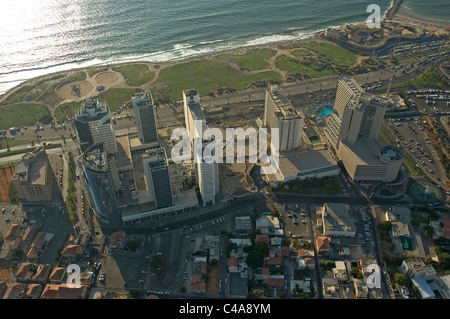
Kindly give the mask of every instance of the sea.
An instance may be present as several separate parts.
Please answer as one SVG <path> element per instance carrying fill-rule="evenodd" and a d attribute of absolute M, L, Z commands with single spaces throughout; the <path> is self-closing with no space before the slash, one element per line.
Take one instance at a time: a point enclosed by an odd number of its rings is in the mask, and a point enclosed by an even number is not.
<path fill-rule="evenodd" d="M 338 1 L 296 0 L 220 0 L 70 0 L 16 0 L 12 1 L 0 0 L 0 94 L 31 78 L 65 70 L 136 61 L 164 62 L 239 47 L 308 38 L 320 30 L 345 24 L 366 21 L 371 12 L 367 13 L 367 7 L 375 1 L 354 0 Z M 428 20 L 449 21 L 448 4 L 441 0 L 420 1 L 416 0 L 406 0 L 402 6 L 405 15 L 417 17 L 424 15 Z M 391 5 L 391 0 L 378 0 L 382 17 Z"/>

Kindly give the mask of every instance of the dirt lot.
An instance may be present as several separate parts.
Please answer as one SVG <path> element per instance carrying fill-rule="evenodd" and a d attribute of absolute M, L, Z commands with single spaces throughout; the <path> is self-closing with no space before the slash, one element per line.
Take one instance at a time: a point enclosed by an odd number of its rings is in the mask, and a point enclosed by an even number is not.
<path fill-rule="evenodd" d="M 90 82 L 86 81 L 75 81 L 64 85 L 56 91 L 58 95 L 66 100 L 75 100 L 79 98 L 82 98 L 88 95 L 93 90 L 93 86 Z M 79 86 L 80 90 L 80 95 L 79 97 L 73 94 L 72 93 L 72 86 L 74 85 Z"/>
<path fill-rule="evenodd" d="M 108 71 L 109 72 L 104 72 L 99 74 L 95 77 L 95 81 L 99 84 L 106 85 L 106 84 L 110 84 L 118 80 L 119 77 L 117 73 Z"/>
<path fill-rule="evenodd" d="M 9 168 L 4 168 L 0 169 L 0 203 L 9 203 L 10 201 L 8 195 L 9 190 L 12 179 L 13 174 L 14 175 L 15 170 L 14 166 Z"/>
<path fill-rule="evenodd" d="M 219 283 L 220 273 L 220 267 L 219 266 L 213 267 L 209 273 L 209 279 L 207 283 L 207 289 L 206 293 L 209 294 L 218 294 Z"/>

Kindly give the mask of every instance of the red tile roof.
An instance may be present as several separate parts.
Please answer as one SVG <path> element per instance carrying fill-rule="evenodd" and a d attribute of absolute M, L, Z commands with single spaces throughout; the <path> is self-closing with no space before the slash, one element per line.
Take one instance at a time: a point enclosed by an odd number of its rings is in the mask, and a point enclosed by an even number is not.
<path fill-rule="evenodd" d="M 238 267 L 238 259 L 235 257 L 230 257 L 228 260 L 228 266 L 231 267 Z"/>
<path fill-rule="evenodd" d="M 46 233 L 44 232 L 39 232 L 37 236 L 31 245 L 40 249 L 41 249 L 44 244 L 44 239 L 46 235 Z"/>
<path fill-rule="evenodd" d="M 45 265 L 39 265 L 35 275 L 32 279 L 36 281 L 44 282 L 48 279 L 51 269 L 51 265 L 47 264 L 43 264 Z"/>
<path fill-rule="evenodd" d="M 85 291 L 86 286 L 82 286 L 78 288 L 74 287 L 70 287 L 64 283 L 59 285 L 51 284 L 46 285 L 40 299 L 78 299 L 82 297 Z"/>
<path fill-rule="evenodd" d="M 264 243 L 269 244 L 270 240 L 269 236 L 266 234 L 262 235 L 256 235 L 255 242 L 256 243 Z"/>
<path fill-rule="evenodd" d="M 65 274 L 66 268 L 62 267 L 55 267 L 52 271 L 49 277 L 49 280 L 52 281 L 62 281 Z"/>
<path fill-rule="evenodd" d="M 266 281 L 267 285 L 271 287 L 283 287 L 284 285 L 284 279 L 282 278 L 276 278 L 270 277 L 266 279 Z"/>
<path fill-rule="evenodd" d="M 278 256 L 279 257 L 274 257 L 267 260 L 267 265 L 281 265 L 282 263 L 282 257 Z"/>
<path fill-rule="evenodd" d="M 26 262 L 22 262 L 17 271 L 15 275 L 16 278 L 24 280 L 31 279 L 33 273 L 30 271 L 34 264 Z"/>
<path fill-rule="evenodd" d="M 331 250 L 330 249 L 330 241 L 328 237 L 325 237 L 319 236 L 316 238 L 317 242 L 317 248 L 319 252 L 323 252 Z"/>
<path fill-rule="evenodd" d="M 84 249 L 82 249 L 84 248 L 80 245 L 71 244 L 66 246 L 65 247 L 61 253 L 62 256 L 65 257 L 74 257 L 78 254 L 82 254 Z"/>
<path fill-rule="evenodd" d="M 4 239 L 9 240 L 14 240 L 17 232 L 18 232 L 19 228 L 19 224 L 11 224 L 9 228 L 5 234 Z"/>

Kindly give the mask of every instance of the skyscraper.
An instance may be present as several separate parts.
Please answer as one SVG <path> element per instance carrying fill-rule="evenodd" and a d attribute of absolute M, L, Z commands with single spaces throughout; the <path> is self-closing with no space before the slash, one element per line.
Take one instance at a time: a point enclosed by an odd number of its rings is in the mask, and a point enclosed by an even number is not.
<path fill-rule="evenodd" d="M 106 102 L 98 99 L 92 99 L 85 102 L 76 112 L 74 121 L 80 141 L 80 145 L 83 152 L 91 145 L 104 142 L 109 153 L 117 153 L 117 143 L 115 137 L 115 130 L 112 121 L 109 107 Z"/>
<path fill-rule="evenodd" d="M 303 133 L 304 119 L 296 109 L 292 105 L 288 98 L 284 96 L 278 86 L 270 86 L 266 91 L 264 121 L 264 126 L 270 128 L 279 128 L 279 150 L 282 151 L 294 149 L 300 146 Z"/>
<path fill-rule="evenodd" d="M 140 93 L 132 95 L 132 100 L 133 110 L 135 117 L 138 135 L 140 140 L 142 144 L 157 143 L 159 142 L 159 138 L 157 130 L 156 116 L 155 111 L 155 106 L 153 102 L 152 96 L 150 92 Z"/>
<path fill-rule="evenodd" d="M 102 222 L 121 226 L 122 222 L 121 214 L 117 202 L 116 193 L 120 188 L 120 180 L 118 174 L 117 161 L 115 155 L 107 152 L 106 142 L 94 144 L 87 148 L 84 153 L 80 156 L 78 160 L 81 165 L 88 195 L 95 214 Z"/>
<path fill-rule="evenodd" d="M 215 203 L 215 197 L 219 192 L 219 170 L 217 162 L 211 161 L 203 156 L 203 150 L 204 146 L 202 133 L 208 128 L 204 114 L 200 104 L 200 98 L 197 91 L 192 89 L 183 91 L 183 95 L 185 119 L 185 124 L 190 136 L 191 142 L 194 143 L 194 139 L 199 139 L 202 144 L 201 154 L 194 153 L 194 157 L 196 177 L 203 203 L 204 206 L 209 202 Z"/>
<path fill-rule="evenodd" d="M 150 198 L 154 199 L 156 203 L 156 208 L 161 208 L 168 207 L 173 205 L 172 192 L 170 180 L 169 169 L 166 153 L 164 148 L 152 150 L 143 155 L 143 162 L 147 185 L 148 188 L 151 193 Z"/>
<path fill-rule="evenodd" d="M 396 147 L 381 147 L 377 140 L 381 128 L 388 103 L 386 98 L 376 96 L 365 92 L 353 78 L 342 76 L 338 82 L 338 87 L 333 112 L 327 120 L 327 127 L 325 131 L 325 135 L 352 179 L 359 181 L 380 181 L 389 182 L 395 180 L 399 172 L 403 156 L 402 150 Z"/>

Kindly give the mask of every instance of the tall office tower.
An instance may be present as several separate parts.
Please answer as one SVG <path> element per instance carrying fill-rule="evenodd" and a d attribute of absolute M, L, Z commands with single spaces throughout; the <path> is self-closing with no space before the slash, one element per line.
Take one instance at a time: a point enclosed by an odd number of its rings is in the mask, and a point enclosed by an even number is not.
<path fill-rule="evenodd" d="M 132 95 L 132 100 L 133 110 L 135 117 L 138 135 L 140 140 L 142 144 L 157 143 L 159 142 L 159 138 L 157 128 L 155 109 L 155 106 L 153 102 L 152 96 L 150 92 L 140 93 Z"/>
<path fill-rule="evenodd" d="M 195 138 L 198 137 L 202 138 L 202 136 L 199 136 L 199 132 L 203 132 L 207 127 L 206 120 L 202 108 L 200 104 L 200 98 L 199 93 L 195 90 L 192 89 L 183 91 L 184 112 L 185 116 L 185 122 L 186 128 L 189 132 L 191 141 Z M 200 127 L 195 127 L 196 123 L 195 121 L 198 121 L 202 127 L 200 131 Z"/>
<path fill-rule="evenodd" d="M 206 143 L 202 143 L 202 150 L 201 154 L 194 154 L 196 177 L 203 203 L 204 206 L 209 202 L 215 203 L 215 197 L 219 192 L 219 170 L 217 162 L 210 162 L 205 158 L 203 156 L 203 149 Z M 194 143 L 194 139 L 203 139 L 202 133 L 208 128 L 204 114 L 200 104 L 200 98 L 198 92 L 192 89 L 183 91 L 183 95 L 185 118 L 186 128 L 190 134 L 191 142 Z"/>
<path fill-rule="evenodd" d="M 215 205 L 215 197 L 219 192 L 219 170 L 218 163 L 214 162 L 207 156 L 203 156 L 200 154 L 195 154 L 195 165 L 196 175 L 197 181 L 204 206 L 209 202 Z M 204 146 L 208 143 L 204 143 L 202 149 L 202 153 Z"/>
<path fill-rule="evenodd" d="M 327 120 L 327 126 L 325 134 L 332 145 L 336 150 L 339 148 L 339 143 L 343 141 L 347 141 L 351 143 L 356 143 L 358 137 L 367 137 L 371 139 L 377 139 L 384 117 L 388 103 L 387 99 L 366 93 L 353 78 L 342 76 L 338 82 L 338 87 L 333 112 Z"/>
<path fill-rule="evenodd" d="M 284 96 L 278 86 L 272 86 L 266 90 L 265 108 L 264 119 L 264 126 L 271 128 L 279 128 L 279 143 L 280 151 L 290 150 L 297 148 L 301 143 L 303 132 L 304 120 L 297 110 L 293 107 L 288 98 Z"/>
<path fill-rule="evenodd" d="M 144 171 L 148 189 L 150 192 L 150 199 L 155 201 L 157 209 L 166 207 L 173 206 L 172 192 L 170 180 L 169 169 L 166 153 L 164 147 L 146 152 L 143 156 Z"/>
<path fill-rule="evenodd" d="M 121 226 L 122 222 L 121 214 L 117 202 L 116 193 L 120 188 L 120 180 L 118 174 L 117 161 L 114 154 L 110 154 L 107 149 L 105 142 L 94 144 L 87 148 L 85 152 L 80 156 L 78 160 L 81 165 L 88 195 L 95 214 L 102 222 Z"/>
<path fill-rule="evenodd" d="M 324 134 L 336 151 L 337 155 L 342 161 L 348 173 L 353 180 L 364 181 L 382 181 L 387 182 L 395 180 L 398 174 L 403 156 L 401 149 L 395 147 L 381 148 L 377 140 L 381 128 L 388 103 L 388 99 L 366 93 L 353 78 L 342 76 L 339 80 L 335 103 L 332 114 L 327 121 L 327 127 Z"/>
<path fill-rule="evenodd" d="M 115 130 L 112 121 L 109 107 L 106 102 L 98 99 L 86 101 L 76 112 L 75 117 L 75 124 L 80 141 L 80 145 L 83 152 L 91 145 L 103 142 L 105 143 L 108 151 L 108 153 L 117 153 L 118 150 L 115 135 Z"/>

